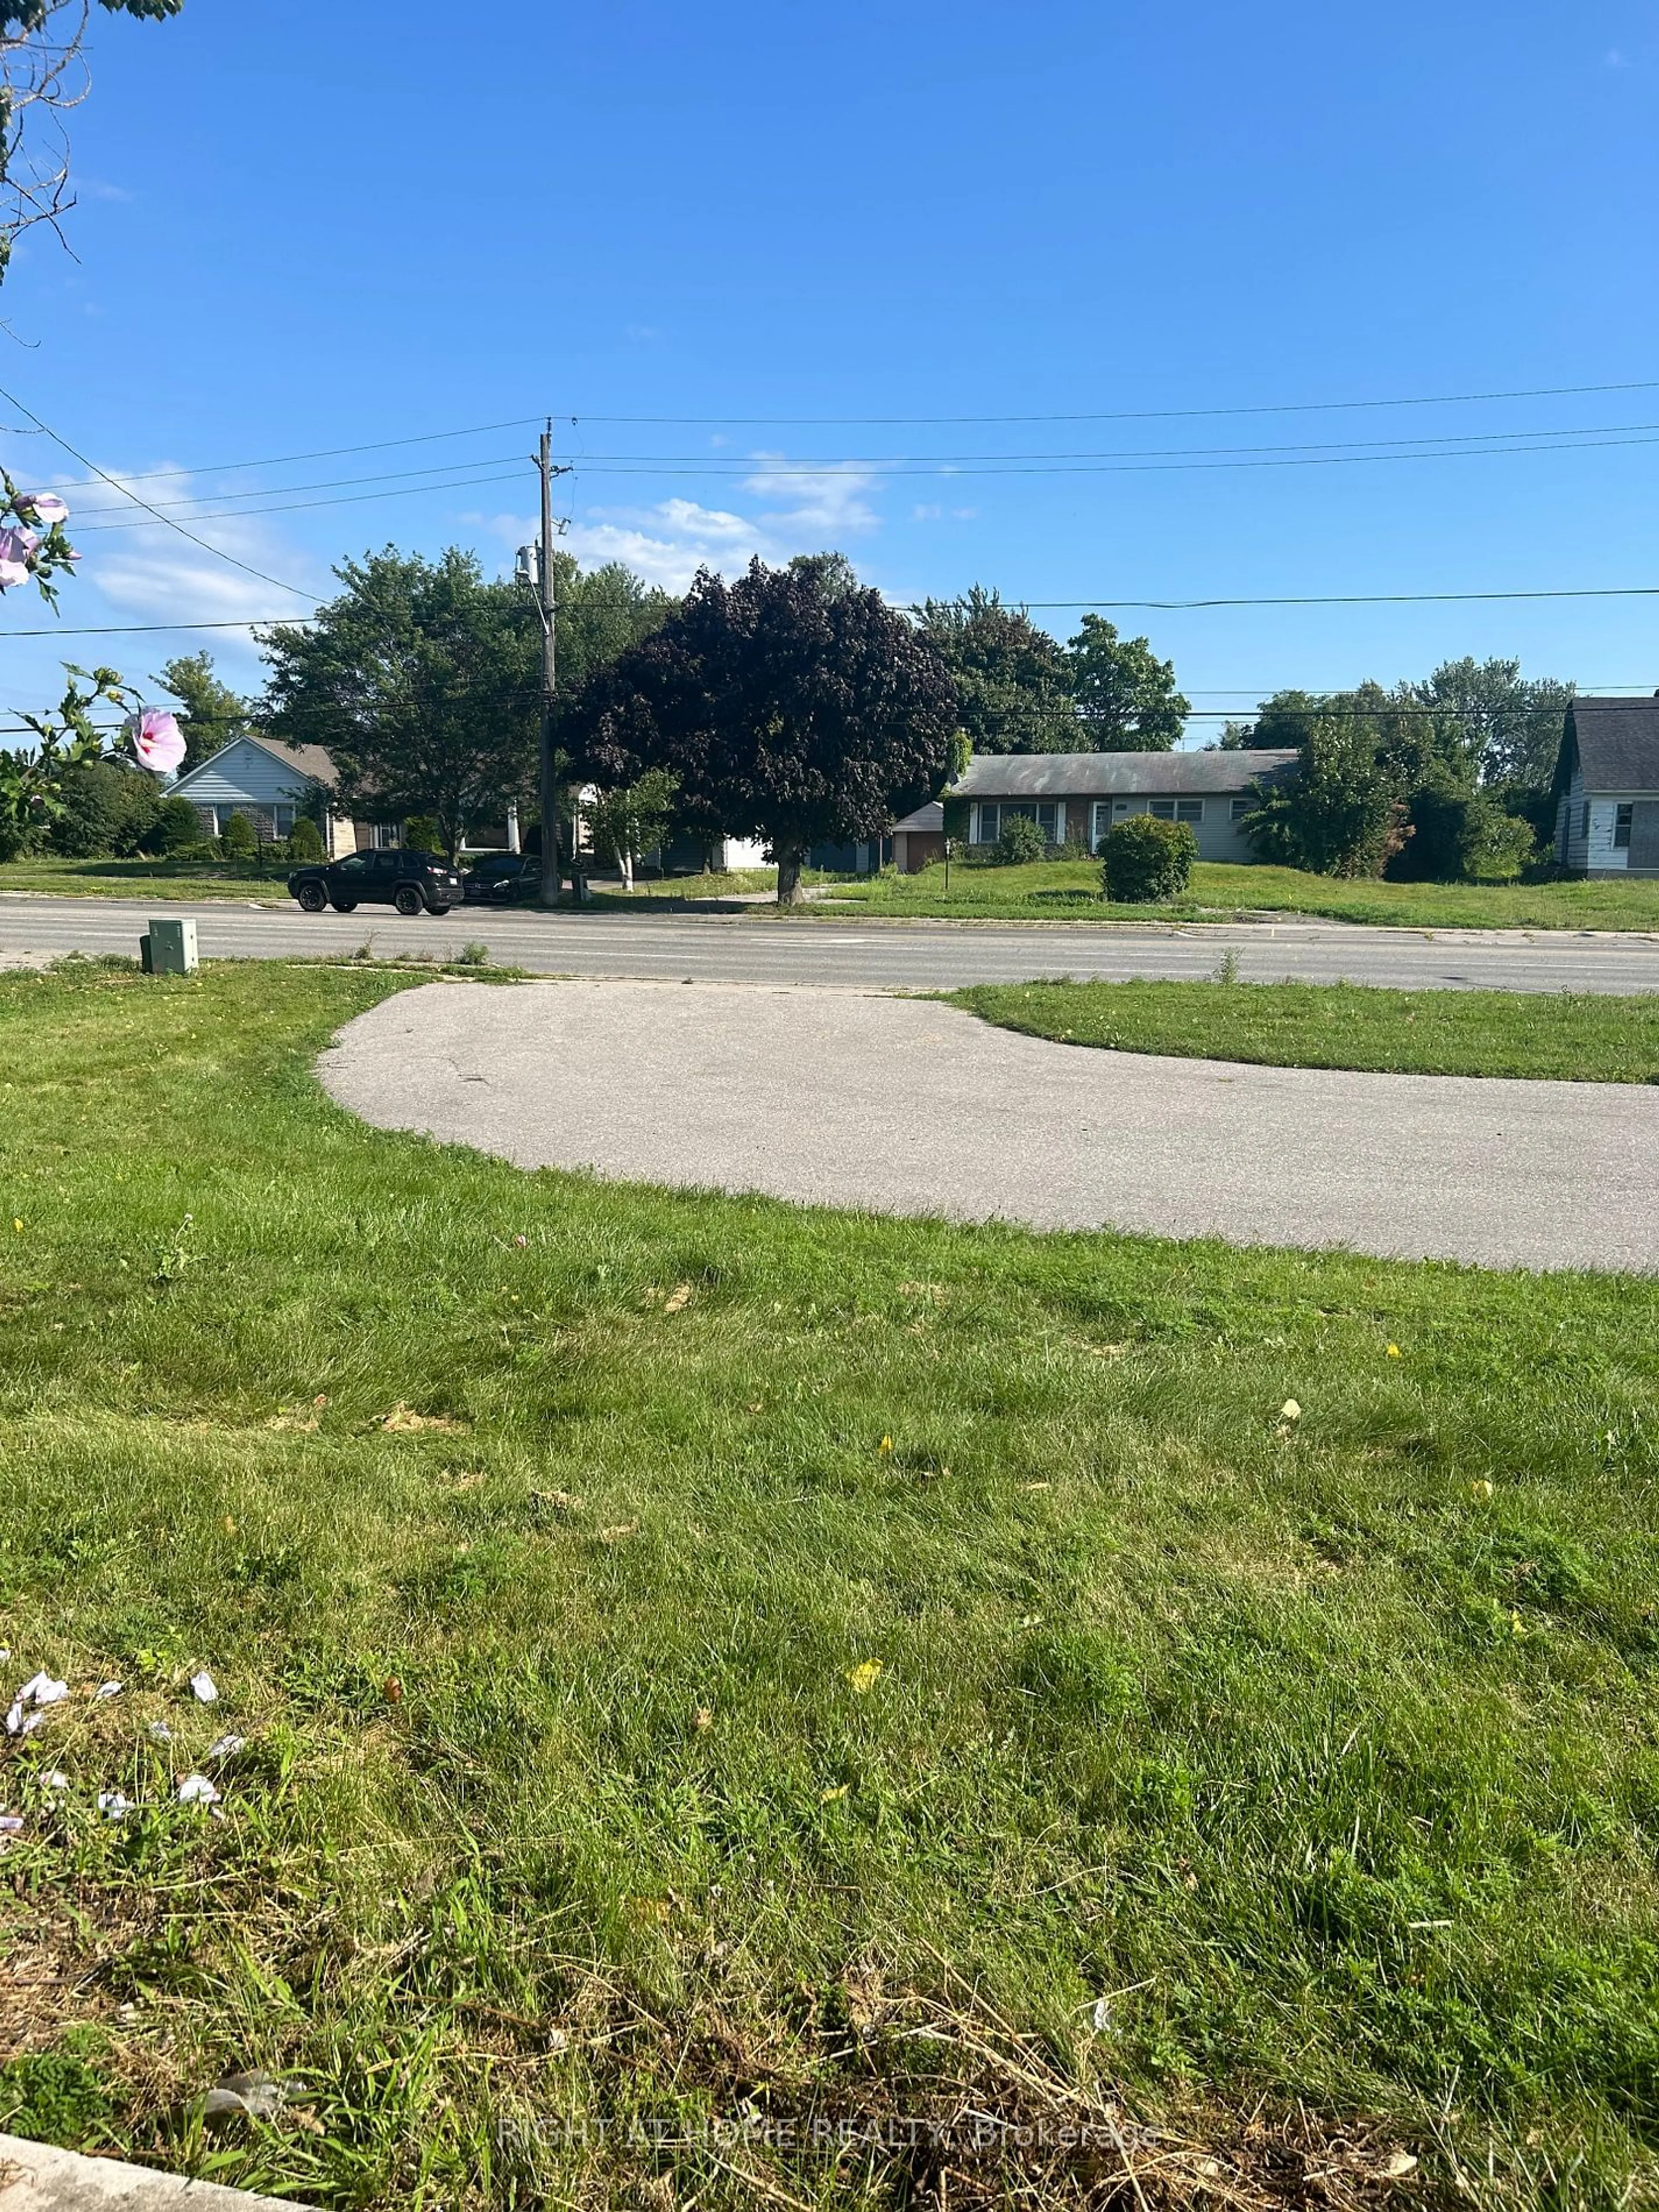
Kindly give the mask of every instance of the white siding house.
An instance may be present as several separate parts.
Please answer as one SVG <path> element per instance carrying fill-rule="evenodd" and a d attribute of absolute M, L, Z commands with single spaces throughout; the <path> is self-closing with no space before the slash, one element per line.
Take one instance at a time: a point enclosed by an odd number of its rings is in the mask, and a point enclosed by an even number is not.
<path fill-rule="evenodd" d="M 1659 693 L 1650 698 L 1579 698 L 1568 709 L 1556 776 L 1555 857 L 1562 867 L 1593 877 L 1659 876 Z"/>
<path fill-rule="evenodd" d="M 299 816 L 316 811 L 319 799 L 324 802 L 320 822 L 328 857 L 340 857 L 363 847 L 396 846 L 401 840 L 399 824 L 355 820 L 327 802 L 337 786 L 337 772 L 325 748 L 312 745 L 289 747 L 268 740 L 244 735 L 177 779 L 168 795 L 185 798 L 196 809 L 206 836 L 222 836 L 234 813 L 243 813 L 263 841 L 288 838 Z"/>

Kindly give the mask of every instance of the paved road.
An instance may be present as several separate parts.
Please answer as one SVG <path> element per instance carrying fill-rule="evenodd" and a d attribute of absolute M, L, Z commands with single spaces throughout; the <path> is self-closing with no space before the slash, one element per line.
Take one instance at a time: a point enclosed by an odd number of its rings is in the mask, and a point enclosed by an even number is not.
<path fill-rule="evenodd" d="M 586 981 L 500 988 L 440 982 L 386 1001 L 349 1025 L 319 1068 L 336 1099 L 373 1122 L 474 1145 L 526 1167 L 550 1164 L 652 1182 L 755 1191 L 814 1203 L 974 1219 L 1002 1217 L 1043 1228 L 1117 1227 L 1256 1243 L 1350 1247 L 1389 1256 L 1456 1258 L 1492 1266 L 1659 1271 L 1659 1097 L 1648 1088 L 1279 1069 L 1095 1051 L 1018 1036 L 934 1002 L 856 990 Z"/>
<path fill-rule="evenodd" d="M 204 902 L 194 910 L 204 957 L 349 954 L 371 936 L 382 956 L 408 949 L 453 958 L 470 939 L 486 942 L 495 959 L 547 975 L 932 988 L 1047 976 L 1199 978 L 1212 973 L 1224 951 L 1232 948 L 1247 980 L 1349 981 L 1387 986 L 1626 992 L 1659 990 L 1659 935 L 1411 932 L 1314 922 L 1207 925 L 1200 927 L 959 924 L 769 919 L 757 916 L 488 914 L 475 911 L 404 921 L 387 909 L 307 918 L 296 910 Z M 181 904 L 153 908 L 142 901 L 29 898 L 0 895 L 0 965 L 51 958 L 71 951 L 134 952 L 149 912 L 191 912 Z"/>

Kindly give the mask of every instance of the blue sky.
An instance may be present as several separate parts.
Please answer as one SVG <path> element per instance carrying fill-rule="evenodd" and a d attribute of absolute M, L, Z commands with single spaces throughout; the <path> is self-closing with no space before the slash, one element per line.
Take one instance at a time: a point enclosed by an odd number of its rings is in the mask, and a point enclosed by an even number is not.
<path fill-rule="evenodd" d="M 1441 0 L 1389 9 L 921 0 L 818 11 L 745 0 L 622 0 L 586 11 L 511 0 L 465 20 L 428 0 L 189 0 L 171 25 L 97 20 L 94 94 L 75 118 L 74 259 L 37 232 L 5 284 L 0 382 L 106 469 L 179 511 L 204 538 L 275 579 L 325 592 L 331 562 L 371 545 L 471 544 L 494 568 L 533 527 L 532 417 L 556 416 L 570 549 L 682 585 L 696 566 L 836 544 L 881 588 L 903 599 L 985 582 L 1031 602 L 1659 584 L 1658 13 L 1632 0 Z M 1503 653 L 1591 686 L 1659 686 L 1659 599 L 1117 614 L 1169 655 L 1197 706 L 1218 712 L 1273 688 L 1421 673 L 1446 654 Z M 76 490 L 84 574 L 64 592 L 64 623 L 247 619 L 307 605 L 157 526 L 127 525 L 119 497 Z M 200 641 L 244 684 L 258 665 L 240 633 L 25 641 L 7 647 L 5 704 L 46 697 L 62 656 L 108 658 L 139 677 Z M 1519 431 L 1541 450 L 1356 462 L 1280 450 L 1430 439 L 1482 444 Z M 1433 406 L 1181 414 L 1650 381 L 1653 388 Z M 5 433 L 14 473 L 63 479 L 85 473 L 43 439 Z M 224 465 L 499 424 L 472 435 L 248 469 Z M 0 630 L 41 627 L 37 602 L 12 594 Z"/>

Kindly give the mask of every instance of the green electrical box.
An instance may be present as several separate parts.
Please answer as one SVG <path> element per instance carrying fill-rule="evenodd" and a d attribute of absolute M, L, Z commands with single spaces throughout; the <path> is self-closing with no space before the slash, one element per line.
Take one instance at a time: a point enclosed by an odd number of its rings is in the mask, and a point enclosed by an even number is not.
<path fill-rule="evenodd" d="M 151 920 L 148 933 L 140 941 L 141 963 L 144 972 L 155 974 L 190 975 L 198 971 L 197 925 L 194 918 Z"/>

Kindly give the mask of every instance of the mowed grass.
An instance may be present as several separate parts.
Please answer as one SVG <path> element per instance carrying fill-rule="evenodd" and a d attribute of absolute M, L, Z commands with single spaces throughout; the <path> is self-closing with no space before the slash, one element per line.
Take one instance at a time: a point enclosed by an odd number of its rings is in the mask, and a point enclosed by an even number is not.
<path fill-rule="evenodd" d="M 540 1174 L 354 1123 L 315 1088 L 314 1052 L 399 977 L 229 963 L 189 981 L 81 971 L 0 979 L 0 1627 L 9 1690 L 43 1667 L 71 1686 L 38 1733 L 0 1743 L 0 1798 L 25 1824 L 3 1847 L 0 2120 L 339 2207 L 1130 2203 L 1118 2148 L 1138 2157 L 1139 2202 L 1397 2201 L 1387 2167 L 1415 2155 L 1431 2201 L 1613 2208 L 1652 2188 L 1659 2141 L 1658 1285 L 861 1218 Z M 278 2120 L 210 2138 L 194 2114 L 220 2073 L 257 2067 L 304 2085 Z M 972 2113 L 1092 2118 L 1092 2148 L 962 2149 Z M 191 1771 L 217 1777 L 223 1819 L 173 1800 Z"/>
<path fill-rule="evenodd" d="M 1342 984 L 1137 981 L 1121 983 L 1055 981 L 973 987 L 942 996 L 994 1024 L 1057 1041 L 1113 1050 L 1294 1066 L 1621 1083 L 1659 1083 L 1659 993 L 1623 997 L 1581 993 L 1547 996 L 1496 991 L 1405 991 Z"/>
<path fill-rule="evenodd" d="M 276 904 L 289 904 L 286 881 L 288 864 L 271 864 L 262 877 L 251 866 L 243 872 L 225 863 L 170 859 L 65 859 L 43 855 L 0 864 L 0 891 L 36 895 L 116 897 L 137 896 L 173 902 L 228 898 Z"/>
<path fill-rule="evenodd" d="M 1659 880 L 1448 884 L 1343 880 L 1269 866 L 1197 863 L 1186 896 L 1169 905 L 1109 906 L 1101 896 L 1101 869 L 1090 862 L 1055 861 L 1012 867 L 952 862 L 947 890 L 942 863 L 910 876 L 812 880 L 836 903 L 793 911 L 825 911 L 843 921 L 854 909 L 872 915 L 923 918 L 1139 921 L 1227 919 L 1241 914 L 1283 911 L 1371 925 L 1428 929 L 1498 928 L 1659 931 Z"/>

